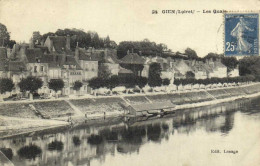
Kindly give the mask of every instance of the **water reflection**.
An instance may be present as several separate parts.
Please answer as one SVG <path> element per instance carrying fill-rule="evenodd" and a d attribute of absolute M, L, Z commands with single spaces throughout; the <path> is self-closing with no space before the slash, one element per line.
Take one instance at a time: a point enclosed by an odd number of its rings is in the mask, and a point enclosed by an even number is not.
<path fill-rule="evenodd" d="M 63 142 L 55 140 L 56 141 L 52 141 L 52 142 L 48 144 L 48 150 L 51 151 L 57 150 L 58 151 L 62 151 L 63 150 L 63 146 L 64 146 Z"/>
<path fill-rule="evenodd" d="M 252 100 L 243 100 L 230 103 L 193 109 L 181 110 L 172 115 L 168 115 L 162 118 L 154 117 L 144 119 L 140 118 L 131 119 L 127 122 L 115 120 L 107 120 L 102 123 L 97 124 L 90 122 L 83 126 L 76 128 L 63 131 L 57 131 L 54 133 L 36 134 L 30 137 L 24 136 L 0 140 L 0 147 L 2 152 L 16 165 L 54 165 L 67 166 L 68 164 L 79 165 L 91 165 L 94 161 L 98 160 L 100 165 L 106 164 L 106 157 L 111 155 L 116 158 L 120 154 L 135 154 L 139 155 L 141 149 L 146 147 L 148 143 L 153 146 L 162 145 L 172 142 L 175 137 L 182 137 L 182 139 L 186 139 L 190 136 L 196 135 L 199 132 L 206 132 L 209 136 L 211 133 L 223 135 L 228 138 L 236 122 L 236 116 L 240 111 L 243 116 L 259 115 L 260 107 L 260 98 Z"/>
<path fill-rule="evenodd" d="M 18 155 L 22 158 L 31 160 L 35 160 L 36 157 L 39 157 L 42 152 L 41 148 L 36 145 L 32 144 L 28 145 L 30 146 L 25 146 L 19 149 L 17 153 L 18 153 Z"/>

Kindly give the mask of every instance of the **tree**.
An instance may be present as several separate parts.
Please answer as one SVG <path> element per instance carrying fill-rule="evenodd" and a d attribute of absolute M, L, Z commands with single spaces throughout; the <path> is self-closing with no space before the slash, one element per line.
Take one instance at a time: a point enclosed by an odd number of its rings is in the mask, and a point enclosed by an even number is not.
<path fill-rule="evenodd" d="M 35 93 L 38 89 L 42 87 L 43 83 L 43 82 L 40 78 L 31 76 L 26 77 L 28 78 L 23 78 L 18 84 L 19 88 L 20 86 L 20 91 L 23 92 L 30 91 L 30 93 Z"/>
<path fill-rule="evenodd" d="M 108 35 L 104 40 L 104 46 L 108 48 L 110 48 L 110 41 L 111 43 L 110 38 Z"/>
<path fill-rule="evenodd" d="M 161 69 L 162 71 L 160 64 L 158 63 L 152 63 L 150 66 L 149 70 L 148 81 L 149 86 L 153 87 L 157 86 L 161 86 L 162 82 L 162 80 L 160 76 L 161 74 Z"/>
<path fill-rule="evenodd" d="M 80 89 L 83 85 L 83 83 L 79 81 L 75 81 L 73 87 L 74 90 L 79 91 Z"/>
<path fill-rule="evenodd" d="M 16 41 L 14 40 L 9 40 L 8 44 L 7 42 L 8 46 L 8 47 L 12 49 L 14 45 L 15 43 L 16 45 Z"/>
<path fill-rule="evenodd" d="M 7 30 L 6 26 L 4 24 L 0 23 L 0 46 L 4 46 L 4 47 L 8 45 L 10 39 L 10 35 L 8 31 Z"/>
<path fill-rule="evenodd" d="M 213 52 L 209 53 L 204 57 L 204 60 L 209 59 L 211 59 L 215 61 L 216 60 L 225 56 L 223 54 L 211 53 Z"/>
<path fill-rule="evenodd" d="M 163 44 L 157 44 L 154 42 L 149 41 L 148 39 L 144 39 L 143 41 L 126 41 L 120 42 L 117 48 L 117 54 L 118 58 L 122 58 L 126 55 L 128 50 L 131 51 L 133 50 L 134 53 L 137 53 L 141 55 L 142 56 L 154 56 L 158 55 L 161 56 L 163 51 L 166 49 L 167 49 L 167 45 Z"/>
<path fill-rule="evenodd" d="M 32 38 L 34 44 L 38 45 L 42 44 L 40 42 L 42 41 L 42 37 L 39 31 L 35 31 L 34 33 L 33 31 L 33 38 L 32 36 L 33 40 Z"/>
<path fill-rule="evenodd" d="M 169 85 L 170 83 L 170 79 L 166 78 L 162 80 L 162 84 L 165 85 Z"/>
<path fill-rule="evenodd" d="M 235 69 L 237 66 L 239 62 L 238 61 L 235 57 L 223 57 L 222 56 L 221 61 L 227 68 L 228 73 L 229 72 Z"/>
<path fill-rule="evenodd" d="M 110 77 L 111 78 L 107 80 L 108 88 L 112 90 L 114 88 L 119 85 L 119 79 L 117 75 L 113 75 Z"/>
<path fill-rule="evenodd" d="M 186 75 L 186 78 L 195 78 L 195 74 L 191 71 L 187 71 L 185 75 Z"/>
<path fill-rule="evenodd" d="M 4 78 L 0 79 L 0 90 L 1 94 L 5 93 L 6 92 L 11 92 L 13 90 L 14 86 L 14 84 L 12 80 L 8 78 Z"/>
<path fill-rule="evenodd" d="M 198 57 L 196 51 L 192 50 L 191 48 L 188 48 L 185 50 L 185 54 L 188 55 L 188 58 L 193 59 L 199 58 Z"/>
<path fill-rule="evenodd" d="M 57 91 L 62 90 L 64 87 L 64 81 L 61 79 L 51 79 L 49 83 L 48 82 L 49 89 L 51 89 L 55 91 L 57 94 Z"/>
<path fill-rule="evenodd" d="M 136 81 L 138 86 L 140 86 L 138 87 L 142 89 L 144 87 L 146 87 L 144 86 L 148 83 L 148 79 L 145 77 L 137 77 L 136 79 L 138 80 Z"/>
<path fill-rule="evenodd" d="M 94 33 L 94 35 L 91 42 L 91 46 L 95 48 L 100 48 L 100 41 L 98 33 Z"/>
<path fill-rule="evenodd" d="M 260 63 L 260 57 L 258 56 L 255 56 L 251 57 L 244 57 L 244 58 L 239 60 L 239 73 L 241 76 L 252 75 L 259 81 L 260 79 L 260 67 L 259 69 Z"/>
<path fill-rule="evenodd" d="M 103 64 L 100 64 L 99 66 L 98 73 L 98 77 L 105 79 L 108 79 L 111 75 L 111 73 L 107 66 Z"/>
<path fill-rule="evenodd" d="M 90 81 L 89 79 L 89 86 L 94 89 L 97 89 L 104 86 L 104 79 L 100 77 L 94 77 L 96 78 L 92 78 Z"/>

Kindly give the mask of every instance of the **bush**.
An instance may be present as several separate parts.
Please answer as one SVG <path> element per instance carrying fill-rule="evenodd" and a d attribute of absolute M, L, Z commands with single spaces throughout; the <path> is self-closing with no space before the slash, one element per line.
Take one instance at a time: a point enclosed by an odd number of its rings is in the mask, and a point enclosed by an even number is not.
<path fill-rule="evenodd" d="M 109 78 L 105 79 L 98 77 L 94 78 L 89 81 L 89 86 L 94 89 L 98 89 L 102 87 L 106 87 L 107 88 L 112 89 L 118 86 L 124 86 L 128 88 L 133 88 L 137 85 L 141 88 L 143 88 L 147 83 L 147 79 L 146 77 L 134 76 L 134 75 L 126 77 L 122 77 L 115 75 L 114 75 Z"/>
<path fill-rule="evenodd" d="M 49 89 L 51 89 L 55 91 L 56 92 L 63 89 L 61 88 L 64 88 L 64 81 L 61 79 L 51 79 L 49 83 L 48 82 Z"/>
<path fill-rule="evenodd" d="M 83 85 L 83 83 L 79 81 L 75 81 L 73 86 L 73 90 L 77 90 L 76 91 L 80 90 L 80 89 Z"/>
<path fill-rule="evenodd" d="M 169 85 L 170 84 L 170 80 L 167 78 L 165 79 L 163 79 L 162 82 L 163 85 Z"/>
<path fill-rule="evenodd" d="M 43 81 L 39 78 L 31 76 L 30 76 L 26 78 L 23 78 L 18 84 L 20 88 L 21 91 L 23 92 L 30 91 L 32 93 L 36 92 L 38 89 L 42 87 L 43 83 Z"/>
<path fill-rule="evenodd" d="M 6 92 L 11 92 L 14 87 L 14 84 L 12 80 L 8 78 L 4 78 L 0 79 L 0 93 L 2 94 Z"/>

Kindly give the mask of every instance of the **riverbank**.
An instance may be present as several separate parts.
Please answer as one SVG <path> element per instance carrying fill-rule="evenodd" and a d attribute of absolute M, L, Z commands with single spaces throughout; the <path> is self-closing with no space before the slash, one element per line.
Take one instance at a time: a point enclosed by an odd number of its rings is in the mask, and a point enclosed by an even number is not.
<path fill-rule="evenodd" d="M 91 97 L 72 99 L 61 99 L 46 101 L 24 101 L 18 102 L 18 101 L 2 103 L 0 105 L 0 117 L 1 121 L 0 126 L 0 137 L 15 134 L 15 131 L 19 131 L 19 133 L 34 132 L 32 131 L 42 130 L 54 127 L 64 126 L 68 126 L 72 124 L 79 124 L 85 121 L 88 121 L 107 118 L 124 116 L 127 111 L 123 106 L 127 104 L 136 104 L 164 102 L 171 102 L 177 106 L 173 110 L 179 110 L 198 107 L 232 101 L 243 98 L 248 98 L 258 96 L 260 95 L 260 83 L 253 83 L 253 84 L 224 88 L 211 89 L 205 90 L 181 91 L 170 93 L 158 93 L 138 94 L 134 94 L 115 96 Z M 71 121 L 67 122 L 70 117 Z"/>

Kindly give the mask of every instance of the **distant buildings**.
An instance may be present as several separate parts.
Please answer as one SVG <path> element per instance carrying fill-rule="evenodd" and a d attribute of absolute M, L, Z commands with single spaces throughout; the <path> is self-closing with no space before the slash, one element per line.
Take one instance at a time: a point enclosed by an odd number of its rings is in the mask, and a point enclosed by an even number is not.
<path fill-rule="evenodd" d="M 34 33 L 32 38 L 29 44 L 15 44 L 12 50 L 4 48 L 0 48 L 0 77 L 7 77 L 12 79 L 16 86 L 14 92 L 18 92 L 19 88 L 17 85 L 20 80 L 28 76 L 35 76 L 41 78 L 43 82 L 43 87 L 38 91 L 41 93 L 51 93 L 51 91 L 48 87 L 48 82 L 52 79 L 62 79 L 66 85 L 62 91 L 63 94 L 67 95 L 75 93 L 73 89 L 73 85 L 75 81 L 80 81 L 84 84 L 80 91 L 82 93 L 90 93 L 91 89 L 88 85 L 88 81 L 93 78 L 98 76 L 98 72 L 101 65 L 105 66 L 111 75 L 117 75 L 126 77 L 131 75 L 138 76 L 148 77 L 149 71 L 149 66 L 153 63 L 159 63 L 162 69 L 161 76 L 162 79 L 168 78 L 172 84 L 174 79 L 185 78 L 188 71 L 195 74 L 195 79 L 202 79 L 216 77 L 224 78 L 228 76 L 233 77 L 238 76 L 238 69 L 235 69 L 227 74 L 227 67 L 222 64 L 220 60 L 213 61 L 212 59 L 206 60 L 206 62 L 193 60 L 186 60 L 168 57 L 169 58 L 163 58 L 158 56 L 154 57 L 144 57 L 132 52 L 128 51 L 126 56 L 121 59 L 117 59 L 117 53 L 116 49 L 100 49 L 88 48 L 88 49 L 76 47 L 74 51 L 71 50 L 70 45 L 70 36 L 48 36 L 45 42 L 38 43 L 38 34 Z"/>

